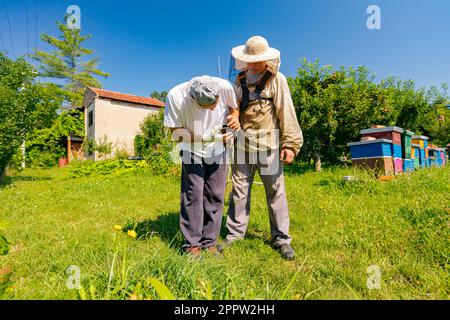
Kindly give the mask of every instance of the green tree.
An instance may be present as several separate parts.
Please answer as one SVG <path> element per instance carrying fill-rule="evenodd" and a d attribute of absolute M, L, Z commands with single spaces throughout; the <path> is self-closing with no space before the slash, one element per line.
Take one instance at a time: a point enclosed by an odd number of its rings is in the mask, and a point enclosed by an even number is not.
<path fill-rule="evenodd" d="M 164 91 L 159 92 L 157 91 L 153 91 L 150 95 L 150 97 L 158 100 L 162 102 L 166 102 L 166 99 L 168 92 L 164 90 Z"/>
<path fill-rule="evenodd" d="M 446 147 L 450 142 L 450 107 L 448 106 L 449 102 L 445 101 L 440 104 L 436 104 L 434 110 L 436 116 L 429 122 L 426 128 L 427 132 L 429 136 L 433 137 L 433 143 L 442 147 Z"/>
<path fill-rule="evenodd" d="M 39 158 L 43 158 L 46 165 L 56 164 L 58 158 L 64 155 L 66 138 L 70 135 L 84 136 L 84 114 L 77 109 L 82 105 L 85 86 L 102 87 L 98 77 L 108 77 L 108 74 L 98 69 L 98 57 L 91 58 L 95 51 L 83 47 L 83 43 L 91 37 L 90 35 L 81 35 L 79 30 L 73 30 L 68 28 L 65 23 L 57 22 L 60 35 L 56 37 L 45 34 L 41 35 L 42 40 L 55 50 L 48 52 L 36 50 L 32 57 L 39 62 L 39 77 L 54 80 L 55 84 L 48 84 L 48 90 L 43 91 L 48 97 L 52 96 L 54 102 L 59 104 L 59 108 L 64 111 L 55 113 L 54 104 L 45 108 L 47 115 L 40 113 L 37 121 L 41 122 L 27 138 L 27 159 L 29 163 L 38 164 L 42 162 Z"/>
<path fill-rule="evenodd" d="M 320 66 L 318 61 L 312 63 L 304 59 L 298 71 L 297 77 L 289 80 L 292 95 L 298 118 L 303 130 L 305 143 L 300 156 L 306 161 L 313 159 L 316 166 L 316 170 L 320 172 L 321 162 L 337 163 L 342 159 L 348 157 L 347 142 L 360 140 L 360 130 L 375 125 L 394 125 L 411 130 L 419 134 L 426 134 L 433 138 L 437 136 L 436 131 L 437 117 L 436 108 L 446 103 L 446 86 L 441 92 L 434 88 L 416 90 L 413 80 L 403 80 L 392 77 L 381 80 L 378 84 L 374 81 L 375 75 L 363 66 L 354 69 L 341 67 L 338 71 L 329 65 Z"/>
<path fill-rule="evenodd" d="M 33 124 L 33 115 L 36 109 L 36 102 L 34 98 L 34 93 L 37 89 L 33 81 L 35 74 L 33 67 L 22 58 L 13 61 L 0 52 L 0 182 L 2 181 L 7 167 L 17 149 L 25 138 L 26 134 L 30 131 Z"/>
<path fill-rule="evenodd" d="M 45 126 L 39 126 L 27 135 L 26 142 L 26 159 L 28 165 L 49 167 L 57 164 L 59 158 L 64 157 L 66 152 L 66 138 L 71 135 L 84 136 L 84 116 L 79 110 L 66 110 L 59 114 L 53 121 L 53 122 Z M 16 158 L 15 161 L 17 167 L 18 161 Z"/>
<path fill-rule="evenodd" d="M 67 103 L 70 109 L 73 109 L 81 107 L 84 91 L 86 86 L 101 87 L 101 83 L 97 80 L 96 75 L 107 78 L 109 74 L 98 69 L 98 57 L 88 59 L 88 57 L 94 54 L 94 50 L 85 48 L 81 45 L 92 36 L 90 35 L 81 35 L 80 30 L 74 29 L 69 29 L 66 24 L 58 21 L 57 25 L 60 32 L 60 36 L 56 37 L 45 34 L 41 35 L 41 39 L 56 50 L 50 52 L 46 52 L 38 50 L 33 54 L 33 58 L 39 62 L 39 74 L 41 77 L 64 81 L 64 85 L 59 85 L 59 91 Z"/>

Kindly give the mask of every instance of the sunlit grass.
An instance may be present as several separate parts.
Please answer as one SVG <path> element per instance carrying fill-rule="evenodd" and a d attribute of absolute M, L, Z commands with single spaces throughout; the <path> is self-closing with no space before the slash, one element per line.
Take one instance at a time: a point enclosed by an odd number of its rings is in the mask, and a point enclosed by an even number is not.
<path fill-rule="evenodd" d="M 369 174 L 351 169 L 328 168 L 319 174 L 307 170 L 301 174 L 290 173 L 286 179 L 288 197 L 291 214 L 291 231 L 297 258 L 291 262 L 284 261 L 268 244 L 270 230 L 263 186 L 254 184 L 250 224 L 247 238 L 228 249 L 221 259 L 206 254 L 198 262 L 180 254 L 181 237 L 178 231 L 179 183 L 178 178 L 154 177 L 144 171 L 118 176 L 67 178 L 70 168 L 45 170 L 29 169 L 11 176 L 0 189 L 0 220 L 4 225 L 4 232 L 12 246 L 9 254 L 0 258 L 0 268 L 7 265 L 13 272 L 5 299 L 156 299 L 171 296 L 180 299 L 448 299 L 450 294 L 449 271 L 450 234 L 449 230 L 450 186 L 450 167 L 421 170 L 407 176 L 401 176 L 390 182 L 378 182 Z M 81 269 L 82 290 L 69 290 L 66 284 L 68 277 L 67 268 L 74 265 Z M 381 290 L 367 289 L 367 267 L 377 265 L 381 271 Z M 356 175 L 359 181 L 349 183 L 343 182 L 343 175 Z M 136 230 L 137 239 L 127 236 L 127 230 Z M 115 225 L 124 226 L 124 233 L 113 230 Z M 115 256 L 113 277 L 110 271 Z"/>

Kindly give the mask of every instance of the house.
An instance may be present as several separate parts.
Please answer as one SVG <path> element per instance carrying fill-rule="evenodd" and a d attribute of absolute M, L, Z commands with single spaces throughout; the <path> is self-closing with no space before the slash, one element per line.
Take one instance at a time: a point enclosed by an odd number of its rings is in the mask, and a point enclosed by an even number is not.
<path fill-rule="evenodd" d="M 95 141 L 96 143 L 105 142 L 112 144 L 112 153 L 107 157 L 111 158 L 119 151 L 125 151 L 130 155 L 134 155 L 134 142 L 135 136 L 141 133 L 140 126 L 141 122 L 150 114 L 160 111 L 166 104 L 156 99 L 125 94 L 91 87 L 87 87 L 84 96 L 83 105 L 85 116 L 85 123 L 86 137 L 88 141 Z M 86 154 L 86 159 L 95 161 L 102 160 L 97 152 L 88 152 Z"/>

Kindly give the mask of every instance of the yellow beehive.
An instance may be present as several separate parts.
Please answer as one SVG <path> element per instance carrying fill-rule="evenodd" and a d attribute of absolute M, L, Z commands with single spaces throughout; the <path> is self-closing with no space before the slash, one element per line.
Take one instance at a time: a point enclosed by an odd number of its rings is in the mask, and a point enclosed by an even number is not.
<path fill-rule="evenodd" d="M 421 139 L 413 139 L 412 142 L 414 144 L 418 144 L 420 145 L 420 149 L 424 149 L 424 141 Z"/>

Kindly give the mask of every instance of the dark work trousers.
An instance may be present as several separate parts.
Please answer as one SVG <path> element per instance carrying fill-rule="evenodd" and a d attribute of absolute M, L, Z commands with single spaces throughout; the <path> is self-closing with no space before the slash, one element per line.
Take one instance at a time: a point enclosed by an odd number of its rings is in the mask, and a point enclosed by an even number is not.
<path fill-rule="evenodd" d="M 220 231 L 223 214 L 224 198 L 227 178 L 228 166 L 226 159 L 226 151 L 221 155 L 211 158 L 205 159 L 193 154 L 188 151 L 181 151 L 182 161 L 181 199 L 180 222 L 180 228 L 185 240 L 183 250 L 193 247 L 208 248 L 216 245 L 217 239 Z"/>

